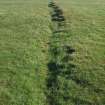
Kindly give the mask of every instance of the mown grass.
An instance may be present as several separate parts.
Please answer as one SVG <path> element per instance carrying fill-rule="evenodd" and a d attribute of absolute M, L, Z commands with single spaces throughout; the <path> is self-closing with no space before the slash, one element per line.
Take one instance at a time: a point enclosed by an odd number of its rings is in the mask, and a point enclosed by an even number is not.
<path fill-rule="evenodd" d="M 71 84 L 71 92 L 70 94 L 74 103 L 73 105 L 75 104 L 84 105 L 104 105 L 105 103 L 104 99 L 105 97 L 105 88 L 104 90 L 105 84 L 105 65 L 104 61 L 105 57 L 105 35 L 105 19 L 104 8 L 105 2 L 102 0 L 86 0 L 88 1 L 80 0 L 74 0 L 68 1 L 70 0 L 62 1 L 64 0 L 59 0 L 57 4 L 61 5 L 65 12 L 65 14 L 67 18 L 68 28 L 70 37 L 68 43 L 72 45 L 75 48 L 76 52 L 75 52 L 73 61 L 76 66 L 76 75 L 77 79 L 81 80 L 81 82 L 79 81 L 81 83 L 75 83 L 75 81 L 72 81 Z M 86 83 L 83 82 L 85 81 Z M 85 87 L 84 85 L 85 83 Z"/>
<path fill-rule="evenodd" d="M 60 103 L 60 105 L 105 105 L 105 61 L 105 15 L 104 11 L 105 1 L 103 0 L 56 0 L 57 4 L 63 9 L 66 20 L 67 26 L 66 25 L 67 33 L 64 35 L 63 33 L 59 36 L 54 37 L 51 33 L 52 26 L 50 20 L 48 8 L 47 6 L 48 2 L 47 0 L 43 1 L 37 0 L 4 0 L 6 1 L 0 0 L 0 105 L 46 105 L 46 96 L 45 92 L 49 90 L 46 87 L 46 77 L 49 77 L 47 69 L 48 69 L 49 58 L 56 60 L 56 62 L 60 63 L 59 60 L 62 60 L 62 54 L 65 54 L 64 50 L 58 48 L 64 44 L 72 46 L 75 50 L 72 56 L 72 61 L 70 58 L 70 63 L 75 64 L 75 68 L 73 72 L 73 78 L 70 77 L 67 81 L 65 78 L 66 74 L 62 74 L 56 79 L 60 81 L 59 82 L 59 91 L 55 92 L 53 95 L 57 97 L 56 102 L 56 104 Z M 56 58 L 52 58 L 51 52 L 49 53 L 48 47 L 49 41 L 56 47 L 60 50 L 60 54 Z M 56 94 L 60 95 L 58 98 Z"/>
<path fill-rule="evenodd" d="M 11 0 L 13 1 L 8 0 L 4 1 L 0 0 L 0 105 L 44 105 L 45 101 L 44 91 L 43 91 L 45 87 L 45 80 L 47 68 L 46 64 L 47 62 L 47 54 L 48 44 L 50 34 L 49 23 L 49 17 L 47 7 L 47 1 L 29 0 L 30 1 L 20 0 Z"/>

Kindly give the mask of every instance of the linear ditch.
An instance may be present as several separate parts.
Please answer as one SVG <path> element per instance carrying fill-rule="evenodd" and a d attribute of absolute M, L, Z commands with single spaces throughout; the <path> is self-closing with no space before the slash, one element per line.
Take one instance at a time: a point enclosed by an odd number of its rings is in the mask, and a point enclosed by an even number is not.
<path fill-rule="evenodd" d="M 69 95 L 67 88 L 69 77 L 73 75 L 69 75 L 74 73 L 73 72 L 75 67 L 75 65 L 71 63 L 70 64 L 70 60 L 73 60 L 72 55 L 75 51 L 71 46 L 66 44 L 67 35 L 66 24 L 66 20 L 63 13 L 62 9 L 55 3 L 54 2 L 50 2 L 48 5 L 48 6 L 50 9 L 50 13 L 52 24 L 52 34 L 50 44 L 49 46 L 50 60 L 48 64 L 48 73 L 47 84 L 46 82 L 47 89 L 46 96 L 48 105 L 62 105 L 64 103 L 65 105 L 70 98 Z"/>
<path fill-rule="evenodd" d="M 72 63 L 73 59 L 73 56 L 71 56 L 75 53 L 75 49 L 67 43 L 68 36 L 68 32 L 66 23 L 66 19 L 64 15 L 63 11 L 56 3 L 52 2 L 51 1 L 48 5 L 49 9 L 50 9 L 50 13 L 52 24 L 51 28 L 52 32 L 51 41 L 50 39 L 49 47 L 49 51 L 50 59 L 48 65 L 48 75 L 46 85 L 47 89 L 46 94 L 47 104 L 50 105 L 69 105 L 71 101 L 74 105 L 91 105 L 96 104 L 91 102 L 85 99 L 81 99 L 78 97 L 74 97 L 69 94 L 70 92 L 70 82 L 72 81 L 76 83 L 76 84 L 84 89 L 84 88 L 88 88 L 92 91 L 98 94 L 103 92 L 103 90 L 99 89 L 92 84 L 87 80 L 82 78 L 82 79 L 77 76 L 76 73 L 78 72 L 76 69 L 76 65 Z"/>

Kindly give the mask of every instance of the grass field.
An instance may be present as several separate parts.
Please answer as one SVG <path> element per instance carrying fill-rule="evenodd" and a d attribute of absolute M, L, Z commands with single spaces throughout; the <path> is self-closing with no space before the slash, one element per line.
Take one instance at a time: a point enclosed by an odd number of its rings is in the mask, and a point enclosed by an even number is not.
<path fill-rule="evenodd" d="M 79 97 L 77 99 L 87 100 L 90 104 L 85 102 L 83 105 L 104 105 L 105 103 L 104 99 L 105 97 L 105 88 L 104 90 L 105 84 L 105 61 L 104 63 L 105 55 L 105 23 L 105 17 L 104 10 L 105 2 L 102 0 L 86 0 L 88 1 L 80 0 L 74 0 L 65 2 L 62 0 L 61 1 L 59 0 L 59 3 L 65 11 L 65 14 L 67 18 L 67 22 L 68 21 L 71 33 L 70 42 L 74 47 L 76 49 L 76 53 L 74 55 L 74 62 L 77 66 L 77 78 L 78 76 L 81 80 L 85 80 L 89 82 L 92 86 L 87 85 L 84 89 L 81 85 L 77 90 L 78 85 L 77 87 L 76 85 L 74 89 L 73 87 L 73 91 L 72 96 L 77 97 Z"/>
<path fill-rule="evenodd" d="M 51 56 L 52 52 L 50 50 L 51 45 L 59 47 L 63 44 L 71 45 L 75 50 L 72 56 L 72 61 L 70 58 L 70 62 L 75 65 L 73 73 L 74 78 L 65 79 L 65 74 L 56 74 L 59 82 L 59 87 L 58 91 L 53 94 L 49 94 L 49 98 L 52 95 L 56 96 L 56 103 L 52 102 L 52 105 L 101 105 L 105 105 L 105 1 L 103 0 L 56 0 L 57 4 L 61 7 L 64 12 L 64 15 L 66 19 L 66 26 L 67 32 L 64 34 L 58 34 L 58 41 L 56 44 L 56 38 L 52 32 L 52 27 L 54 27 L 50 19 L 51 18 L 49 13 L 48 2 L 47 0 L 0 0 L 0 105 L 51 105 L 48 101 L 46 91 L 50 91 L 50 88 L 47 88 L 46 81 L 49 76 L 48 64 L 51 60 L 61 62 L 62 57 L 64 52 L 61 48 L 61 55 L 55 56 Z M 66 65 L 70 65 L 68 62 Z"/>
<path fill-rule="evenodd" d="M 44 101 L 45 101 L 43 90 L 45 87 L 45 80 L 47 68 L 46 69 L 47 55 L 47 44 L 49 40 L 50 30 L 48 26 L 49 26 L 49 13 L 47 7 L 47 1 L 29 0 L 0 0 L 0 105 L 44 105 Z"/>

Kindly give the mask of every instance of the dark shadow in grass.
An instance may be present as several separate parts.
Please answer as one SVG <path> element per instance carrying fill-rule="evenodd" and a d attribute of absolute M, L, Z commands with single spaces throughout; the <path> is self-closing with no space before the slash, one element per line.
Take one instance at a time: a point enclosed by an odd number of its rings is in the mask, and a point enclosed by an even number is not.
<path fill-rule="evenodd" d="M 69 62 L 73 60 L 72 55 L 75 51 L 70 45 L 58 46 L 59 47 L 55 46 L 54 48 L 55 43 L 50 43 L 50 53 L 52 57 L 48 64 L 48 75 L 46 85 L 47 88 L 46 95 L 48 105 L 63 105 L 59 103 L 59 97 L 57 96 L 61 87 L 59 85 L 58 76 L 62 76 L 66 80 L 71 80 L 81 87 L 84 88 L 88 88 L 96 93 L 104 93 L 104 90 L 100 89 L 99 88 L 95 86 L 87 80 L 83 78 L 78 78 L 78 76 L 76 74 L 77 71 L 75 71 L 76 66 Z M 64 16 L 63 17 L 63 12 L 54 2 L 50 2 L 48 6 L 49 7 L 53 10 L 50 12 L 51 18 L 52 23 L 56 23 L 57 27 L 58 25 L 57 29 L 53 30 L 52 29 L 53 33 L 52 34 L 54 39 L 51 40 L 55 40 L 56 34 L 57 32 L 57 35 L 60 35 L 60 33 L 68 32 L 62 27 L 65 27 L 65 22 L 66 20 Z M 63 94 L 63 99 L 64 101 L 68 101 L 70 98 L 74 103 L 76 105 L 92 105 L 95 103 L 90 102 L 87 100 L 80 99 L 76 97 L 74 98 L 70 96 L 68 95 L 70 94 Z M 57 61 L 60 56 L 60 60 L 61 64 L 57 63 Z M 64 54 L 66 54 L 61 57 L 60 55 L 63 51 Z M 56 37 L 59 38 L 59 37 L 60 36 Z M 55 27 L 54 25 L 53 27 Z M 53 48 L 52 46 L 53 44 Z"/>
<path fill-rule="evenodd" d="M 64 30 L 57 30 L 52 33 L 54 34 L 59 33 L 63 33 L 67 31 Z"/>
<path fill-rule="evenodd" d="M 58 12 L 54 12 L 56 13 L 51 15 L 51 20 L 53 21 L 60 22 L 64 22 L 65 21 L 65 17 L 64 16 L 59 14 L 59 12 L 57 13 Z"/>
<path fill-rule="evenodd" d="M 59 102 L 58 93 L 59 95 L 59 87 L 60 89 L 59 85 L 58 76 L 63 75 L 61 76 L 65 77 L 65 75 L 70 75 L 72 68 L 76 67 L 71 65 L 73 64 L 68 64 L 69 65 L 69 69 L 67 71 L 66 64 L 67 64 L 69 60 L 71 60 L 70 55 L 76 50 L 74 50 L 69 46 L 55 46 L 53 42 L 50 46 L 50 53 L 52 57 L 49 63 L 48 64 L 48 76 L 46 86 L 47 86 L 47 90 L 46 94 L 47 100 L 48 105 L 62 105 Z M 63 17 L 63 12 L 55 3 L 51 3 L 51 1 L 48 6 L 49 7 L 53 10 L 50 13 L 51 17 L 51 21 L 57 24 L 57 26 L 58 26 L 56 30 L 51 30 L 53 31 L 52 35 L 53 34 L 54 37 L 55 35 L 54 39 L 56 37 L 55 34 L 58 33 L 56 34 L 60 35 L 60 33 L 68 32 L 64 29 L 62 28 L 65 27 L 65 20 L 66 20 L 64 16 Z M 60 65 L 57 61 L 60 56 L 61 61 Z M 63 57 L 59 55 L 63 52 L 64 53 L 66 54 Z M 67 100 L 67 98 L 68 97 L 64 96 L 64 100 Z M 59 35 L 58 38 L 60 37 Z M 53 27 L 55 27 L 54 25 Z"/>
<path fill-rule="evenodd" d="M 48 7 L 52 7 L 51 8 L 55 6 L 56 6 L 54 2 L 49 2 Z"/>
<path fill-rule="evenodd" d="M 75 48 L 74 50 L 71 46 L 67 45 L 63 47 L 65 48 L 63 49 L 65 49 L 67 54 L 73 54 L 75 52 Z"/>
<path fill-rule="evenodd" d="M 57 78 L 60 73 L 60 69 L 64 68 L 63 67 L 63 65 L 59 65 L 55 63 L 57 62 L 49 62 L 48 65 L 49 75 L 47 79 L 47 85 L 46 83 L 47 89 L 47 95 L 46 93 L 47 101 L 48 105 L 60 105 L 57 100 L 56 95 L 57 97 L 57 91 L 59 90 L 58 79 L 59 78 Z"/>
<path fill-rule="evenodd" d="M 90 100 L 86 100 L 78 98 L 73 98 L 73 103 L 74 101 L 75 105 L 94 105 L 96 104 L 88 101 Z"/>
<path fill-rule="evenodd" d="M 65 22 L 66 20 L 63 14 L 63 13 L 62 9 L 58 8 L 60 7 L 55 4 L 57 3 L 52 2 L 51 1 L 48 5 L 49 8 L 50 6 L 51 10 L 50 14 L 52 23 L 56 23 L 57 27 L 56 25 L 56 30 L 54 25 L 54 29 L 52 30 L 54 35 L 56 33 L 67 32 L 65 29 L 65 25 L 66 27 Z"/>
<path fill-rule="evenodd" d="M 62 48 L 56 48 L 56 47 L 51 49 L 50 52 L 51 50 L 51 54 L 53 54 L 52 62 L 51 60 L 48 64 L 49 75 L 47 79 L 47 85 L 46 83 L 47 88 L 47 92 L 46 94 L 48 105 L 61 105 L 58 100 L 59 100 L 59 95 L 57 98 L 57 96 L 59 93 L 59 88 L 62 88 L 60 87 L 59 86 L 58 76 L 66 77 L 70 75 L 72 72 L 73 68 L 75 68 L 75 65 L 71 64 L 68 63 L 68 61 L 69 60 L 70 60 L 70 58 L 66 56 L 68 55 L 67 52 L 67 48 L 63 46 L 60 47 Z M 64 54 L 65 52 L 66 54 L 62 59 L 61 57 L 61 62 L 63 63 L 59 64 L 57 62 L 57 58 L 63 50 Z M 71 99 L 67 97 L 69 96 L 65 94 L 63 97 L 63 100 L 67 101 L 67 100 Z M 68 69 L 66 66 L 66 63 L 68 65 Z M 69 59 L 67 60 L 65 60 L 65 63 L 64 60 L 65 59 L 67 59 Z M 53 60 L 54 58 L 54 62 Z M 72 52 L 71 53 L 72 55 Z"/>

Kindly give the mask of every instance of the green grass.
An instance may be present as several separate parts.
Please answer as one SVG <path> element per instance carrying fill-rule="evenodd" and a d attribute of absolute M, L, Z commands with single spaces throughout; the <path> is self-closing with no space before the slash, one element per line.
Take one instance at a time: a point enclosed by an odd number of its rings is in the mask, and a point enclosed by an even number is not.
<path fill-rule="evenodd" d="M 29 0 L 30 1 L 20 0 L 11 0 L 13 1 L 8 0 L 4 1 L 0 0 L 0 105 L 44 105 L 45 100 L 44 91 L 43 91 L 45 87 L 45 80 L 47 68 L 46 64 L 48 59 L 47 54 L 48 45 L 47 44 L 49 40 L 50 30 L 48 26 L 49 22 L 49 16 L 47 6 L 47 1 Z"/>
<path fill-rule="evenodd" d="M 49 58 L 48 47 L 49 47 L 48 42 L 52 40 L 50 27 L 51 23 L 49 14 L 49 10 L 47 6 L 48 2 L 47 0 L 0 0 L 0 105 L 46 105 L 46 93 L 45 95 L 46 87 L 46 79 L 48 76 L 48 70 L 47 63 L 49 62 Z M 66 43 L 65 41 L 66 37 L 60 37 L 62 41 L 61 43 L 65 43 L 73 47 L 77 51 L 73 55 L 73 59 L 72 63 L 76 65 L 76 71 L 75 75 L 79 80 L 87 81 L 92 85 L 85 84 L 86 86 L 84 88 L 83 84 L 77 84 L 75 81 L 71 80 L 65 82 L 64 78 L 59 77 L 60 81 L 60 86 L 67 82 L 69 85 L 66 92 L 69 93 L 70 99 L 69 97 L 68 105 L 105 105 L 105 1 L 103 0 L 57 0 L 57 4 L 63 9 L 65 17 L 66 17 L 68 33 Z M 61 105 L 66 105 L 61 98 Z"/>
<path fill-rule="evenodd" d="M 87 100 L 92 103 L 94 103 L 91 105 L 104 105 L 105 103 L 104 99 L 105 97 L 105 61 L 104 63 L 105 57 L 105 19 L 105 15 L 104 11 L 105 1 L 101 0 L 86 0 L 88 1 L 80 0 L 70 0 L 72 1 L 66 0 L 68 1 L 59 0 L 58 4 L 61 5 L 65 12 L 65 14 L 67 18 L 68 26 L 70 30 L 70 36 L 71 36 L 68 42 L 70 44 L 76 49 L 76 51 L 74 55 L 74 61 L 73 61 L 76 66 L 76 68 L 77 74 L 76 72 L 77 77 L 81 79 L 82 80 L 87 80 L 93 86 L 86 86 L 84 89 L 81 85 L 80 87 L 76 84 L 74 82 L 74 86 L 71 90 L 71 95 L 74 97 L 80 98 L 82 100 Z M 96 91 L 98 92 L 94 92 L 94 89 L 98 90 Z M 82 105 L 88 105 L 86 103 Z"/>

